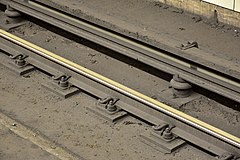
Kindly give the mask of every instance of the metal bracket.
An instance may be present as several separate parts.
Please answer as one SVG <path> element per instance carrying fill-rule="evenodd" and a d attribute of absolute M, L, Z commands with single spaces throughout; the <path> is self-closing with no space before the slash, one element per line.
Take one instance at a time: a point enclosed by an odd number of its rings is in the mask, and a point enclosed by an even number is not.
<path fill-rule="evenodd" d="M 13 59 L 17 67 L 21 68 L 26 66 L 28 64 L 25 59 L 29 56 L 21 54 L 20 54 L 14 56 L 10 56 L 11 59 Z"/>
<path fill-rule="evenodd" d="M 185 50 L 195 47 L 195 48 L 199 48 L 199 46 L 197 42 L 195 41 L 188 41 L 187 44 L 181 44 L 180 49 Z"/>
<path fill-rule="evenodd" d="M 68 80 L 72 77 L 71 76 L 65 75 L 61 75 L 56 77 L 54 76 L 53 75 L 52 79 L 55 80 L 59 87 L 64 90 L 68 89 L 72 86 L 71 85 Z"/>
<path fill-rule="evenodd" d="M 180 75 L 174 75 L 171 81 L 170 82 L 171 86 L 173 89 L 173 94 L 174 98 L 185 98 L 190 97 L 193 92 L 192 91 L 192 85 L 188 83 L 188 82 L 183 79 L 178 76 Z"/>
<path fill-rule="evenodd" d="M 12 8 L 11 6 L 7 5 L 7 9 L 5 10 L 5 14 L 0 16 L 0 28 L 1 28 L 7 31 L 14 28 L 18 27 L 26 23 L 26 21 L 21 17 L 21 13 L 18 11 Z"/>
<path fill-rule="evenodd" d="M 5 62 L 7 63 L 4 63 L 5 66 L 16 73 L 21 76 L 30 72 L 34 70 L 35 70 L 34 66 L 30 65 L 26 60 L 27 57 L 28 59 L 28 56 L 21 54 L 17 54 L 19 55 L 10 56 L 8 61 Z"/>
<path fill-rule="evenodd" d="M 99 99 L 98 101 L 98 105 L 103 105 L 106 110 L 111 114 L 113 114 L 119 111 L 119 110 L 115 104 L 120 100 L 119 98 L 107 97 L 103 99 Z"/>
<path fill-rule="evenodd" d="M 201 95 L 193 91 L 192 90 L 191 96 L 183 98 L 178 98 L 172 93 L 175 93 L 174 89 L 171 87 L 164 89 L 160 91 L 159 92 L 155 97 L 156 99 L 157 100 L 161 102 L 169 105 L 173 107 L 178 109 L 183 105 L 188 103 L 192 101 L 200 98 L 201 96 Z"/>
<path fill-rule="evenodd" d="M 171 131 L 175 126 L 174 126 L 167 124 L 163 123 L 163 124 L 155 126 L 153 126 L 154 134 L 155 132 L 158 136 L 158 137 L 167 142 L 174 141 L 172 140 L 176 139 L 177 135 L 176 137 Z"/>
<path fill-rule="evenodd" d="M 50 81 L 51 82 L 48 82 L 44 84 L 42 84 L 42 86 L 51 91 L 55 93 L 63 98 L 67 98 L 71 96 L 80 92 L 80 89 L 71 84 L 68 80 L 72 77 L 71 76 L 65 75 L 62 75 L 58 76 L 53 76 Z"/>
<path fill-rule="evenodd" d="M 235 160 L 236 158 L 233 154 L 229 153 L 225 153 L 217 158 L 220 160 Z"/>
<path fill-rule="evenodd" d="M 140 136 L 143 143 L 147 144 L 148 145 L 157 150 L 166 154 L 169 154 L 173 152 L 181 147 L 187 142 L 181 139 L 177 136 L 172 133 L 171 131 L 175 126 L 170 125 L 165 123 L 162 124 L 155 126 L 153 126 L 153 132 L 151 132 L 149 136 L 140 135 L 142 136 Z"/>
<path fill-rule="evenodd" d="M 116 103 L 121 99 L 117 98 L 116 98 L 109 96 L 106 97 L 102 99 L 99 99 L 95 106 L 91 107 L 88 107 L 87 109 L 97 115 L 103 118 L 108 121 L 112 122 L 113 123 L 119 120 L 128 115 L 129 114 L 121 109 L 122 108 L 117 107 Z"/>

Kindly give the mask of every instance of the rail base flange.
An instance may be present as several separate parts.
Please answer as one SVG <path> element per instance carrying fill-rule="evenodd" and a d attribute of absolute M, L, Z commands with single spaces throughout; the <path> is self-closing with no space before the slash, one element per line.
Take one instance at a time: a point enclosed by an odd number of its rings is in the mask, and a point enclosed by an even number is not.
<path fill-rule="evenodd" d="M 183 140 L 177 137 L 170 141 L 167 141 L 161 138 L 157 133 L 153 132 L 148 136 L 142 135 L 140 135 L 140 137 L 142 142 L 147 145 L 165 154 L 169 154 L 175 151 L 180 148 L 186 144 L 186 141 Z"/>
<path fill-rule="evenodd" d="M 128 113 L 118 108 L 115 112 L 110 112 L 106 110 L 104 106 L 99 104 L 100 103 L 97 103 L 91 107 L 87 107 L 87 109 L 93 113 L 109 122 L 114 123 L 127 116 L 128 114 Z"/>
<path fill-rule="evenodd" d="M 72 96 L 80 92 L 80 89 L 74 86 L 70 86 L 70 87 L 66 89 L 62 89 L 62 88 L 58 86 L 59 85 L 51 80 L 51 82 L 49 82 L 42 84 L 42 86 L 52 92 L 65 99 L 70 97 L 71 96 Z"/>
<path fill-rule="evenodd" d="M 29 64 L 27 64 L 23 67 L 20 67 L 15 64 L 14 61 L 8 61 L 2 64 L 18 75 L 21 76 L 31 72 L 35 70 L 35 67 Z"/>
<path fill-rule="evenodd" d="M 183 105 L 188 103 L 192 101 L 200 98 L 201 96 L 201 95 L 195 92 L 193 92 L 192 91 L 191 96 L 183 98 L 176 98 L 173 94 L 173 90 L 172 88 L 168 88 L 170 89 L 163 90 L 156 96 L 157 100 L 158 100 L 169 105 L 173 106 L 175 108 L 179 108 Z"/>

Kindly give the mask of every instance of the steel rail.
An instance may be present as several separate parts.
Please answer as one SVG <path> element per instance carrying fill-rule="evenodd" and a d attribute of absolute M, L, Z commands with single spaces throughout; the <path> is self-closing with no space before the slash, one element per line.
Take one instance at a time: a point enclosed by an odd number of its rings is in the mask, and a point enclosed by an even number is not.
<path fill-rule="evenodd" d="M 43 9 L 51 12 L 60 16 L 78 23 L 81 25 L 85 26 L 92 29 L 100 32 L 104 34 L 115 38 L 118 40 L 123 41 L 134 46 L 150 52 L 156 55 L 174 62 L 184 66 L 190 68 L 192 67 L 191 63 L 189 63 L 185 61 L 179 59 L 167 54 L 165 54 L 156 50 L 145 46 L 135 42 L 123 37 L 107 31 L 103 29 L 96 27 L 87 23 L 65 15 L 61 13 L 57 12 L 53 10 L 38 4 L 30 0 L 28 2 L 29 4 Z M 237 87 L 240 87 L 240 83 L 238 83 L 229 79 L 218 75 L 203 68 L 199 67 L 195 67 L 196 70 L 207 75 L 215 78 L 233 85 Z"/>
<path fill-rule="evenodd" d="M 147 96 L 134 90 L 127 87 L 110 79 L 88 69 L 62 57 L 57 55 L 42 48 L 22 39 L 7 32 L 3 30 L 0 30 L 0 36 L 6 39 L 27 49 L 30 50 L 39 55 L 46 58 L 74 71 L 91 79 L 102 84 L 111 88 L 121 93 L 139 101 L 155 109 L 173 117 L 181 121 L 199 129 L 224 141 L 225 142 L 230 144 L 240 149 L 240 138 L 230 134 L 222 130 L 188 115 L 167 105 L 162 103 Z"/>
<path fill-rule="evenodd" d="M 127 38 L 117 35 L 106 30 L 87 23 L 78 19 L 61 13 L 57 11 L 28 0 L 22 1 L 11 0 L 8 3 L 10 6 L 22 12 L 31 16 L 42 20 L 48 23 L 58 27 L 76 35 L 80 36 L 124 55 L 130 57 L 148 65 L 168 73 L 173 74 L 178 74 L 184 79 L 191 83 L 226 97 L 240 103 L 240 83 L 224 76 L 219 75 L 217 72 L 223 73 L 221 69 L 216 72 L 217 73 L 207 70 L 199 65 L 193 67 L 191 63 L 180 60 L 175 57 L 170 54 L 162 52 L 158 50 L 145 46 L 144 46 L 137 42 L 130 40 Z M 238 79 L 235 76 L 230 76 L 234 79 Z"/>
<path fill-rule="evenodd" d="M 28 2 L 29 4 L 43 9 L 51 12 L 58 15 L 71 20 L 80 24 L 87 27 L 100 32 L 104 34 L 115 38 L 118 40 L 123 41 L 134 46 L 142 49 L 152 53 L 163 58 L 165 58 L 176 63 L 184 66 L 190 68 L 192 67 L 191 63 L 189 63 L 185 61 L 179 59 L 167 54 L 165 54 L 156 50 L 145 46 L 135 42 L 123 37 L 112 33 L 100 28 L 94 26 L 87 23 L 65 15 L 61 13 L 57 12 L 53 10 L 38 4 L 30 0 Z M 199 67 L 195 67 L 196 70 L 207 75 L 215 78 L 233 85 L 237 87 L 240 87 L 240 83 L 238 83 L 229 79 L 218 75 L 203 68 Z"/>

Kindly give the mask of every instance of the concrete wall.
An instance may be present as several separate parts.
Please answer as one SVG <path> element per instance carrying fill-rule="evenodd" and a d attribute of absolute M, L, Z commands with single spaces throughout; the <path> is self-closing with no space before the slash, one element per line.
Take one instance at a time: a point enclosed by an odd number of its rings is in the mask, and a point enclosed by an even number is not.
<path fill-rule="evenodd" d="M 235 0 L 203 0 L 204 2 L 208 2 L 214 4 L 228 9 L 233 10 L 235 9 Z"/>
<path fill-rule="evenodd" d="M 214 15 L 214 11 L 216 10 L 218 15 L 218 19 L 220 23 L 221 22 L 232 25 L 238 27 L 240 27 L 240 0 L 155 0 L 175 7 L 180 8 L 186 11 L 199 15 L 209 18 L 213 17 Z"/>
<path fill-rule="evenodd" d="M 239 12 L 240 12 L 240 0 L 235 0 L 235 10 Z"/>

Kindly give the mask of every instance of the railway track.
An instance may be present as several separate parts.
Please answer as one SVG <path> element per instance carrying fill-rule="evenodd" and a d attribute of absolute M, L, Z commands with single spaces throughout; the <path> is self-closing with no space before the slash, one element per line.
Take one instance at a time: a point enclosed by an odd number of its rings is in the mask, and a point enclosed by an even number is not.
<path fill-rule="evenodd" d="M 128 37 L 116 33 L 102 27 L 80 19 L 68 14 L 62 12 L 53 8 L 48 7 L 34 1 L 19 1 L 14 0 L 10 1 L 3 1 L 2 3 L 9 5 L 13 8 L 25 14 L 26 14 L 67 31 L 75 35 L 82 37 L 126 56 L 137 60 L 138 61 L 146 64 L 164 72 L 174 75 L 179 74 L 182 79 L 184 79 L 190 83 L 201 87 L 238 102 L 240 102 L 240 78 L 238 68 L 228 68 L 229 66 L 227 61 L 222 62 L 227 66 L 219 66 L 219 68 L 213 66 L 217 66 L 217 63 L 211 66 L 203 65 L 186 57 L 180 57 L 179 55 L 189 52 L 204 54 L 204 52 L 198 49 L 198 44 L 194 43 L 181 46 L 180 44 L 176 44 L 177 47 L 167 50 L 162 50 L 153 46 L 147 45 Z M 228 69 L 228 73 L 223 71 Z M 180 54 L 174 54 L 179 52 Z"/>
<path fill-rule="evenodd" d="M 10 58 L 7 56 L 15 57 L 20 54 L 28 56 L 27 61 L 30 64 L 35 67 L 45 71 L 52 75 L 56 76 L 60 74 L 60 73 L 65 73 L 72 76 L 68 81 L 73 85 L 104 101 L 108 95 L 113 95 L 119 99 L 114 105 L 123 110 L 145 120 L 155 126 L 169 125 L 174 126 L 171 130 L 173 134 L 214 154 L 220 156 L 226 153 L 230 153 L 235 156 L 239 157 L 240 142 L 239 138 L 208 124 L 175 109 L 140 93 L 105 77 L 83 67 L 66 59 L 15 36 L 0 29 L 1 45 L 1 49 L 7 54 L 0 56 L 5 56 L 6 60 Z"/>
<path fill-rule="evenodd" d="M 125 113 L 129 113 L 138 117 L 148 122 L 155 127 L 158 134 L 169 129 L 172 134 L 180 139 L 196 145 L 214 155 L 222 158 L 226 155 L 232 158 L 240 157 L 240 138 L 211 125 L 197 119 L 132 89 L 103 76 L 69 60 L 2 30 L 0 30 L 0 47 L 4 54 L 0 56 L 7 61 L 11 61 L 20 66 L 24 63 L 24 72 L 30 71 L 35 67 L 53 76 L 58 83 L 62 83 L 63 87 L 67 82 L 77 89 L 83 90 L 94 97 L 99 100 L 100 105 L 102 105 L 110 112 L 116 114 L 125 115 Z M 208 66 L 203 66 L 195 62 L 178 57 L 168 52 L 163 51 L 148 45 L 144 45 L 136 40 L 128 38 L 87 22 L 62 13 L 52 8 L 49 8 L 33 1 L 3 1 L 4 4 L 8 4 L 15 9 L 21 12 L 42 20 L 76 35 L 87 39 L 124 55 L 132 58 L 172 75 L 177 74 L 182 78 L 193 84 L 209 90 L 240 103 L 240 88 L 238 76 L 227 75 Z M 63 84 L 59 78 L 67 79 Z M 13 61 L 10 57 L 16 57 Z"/>

